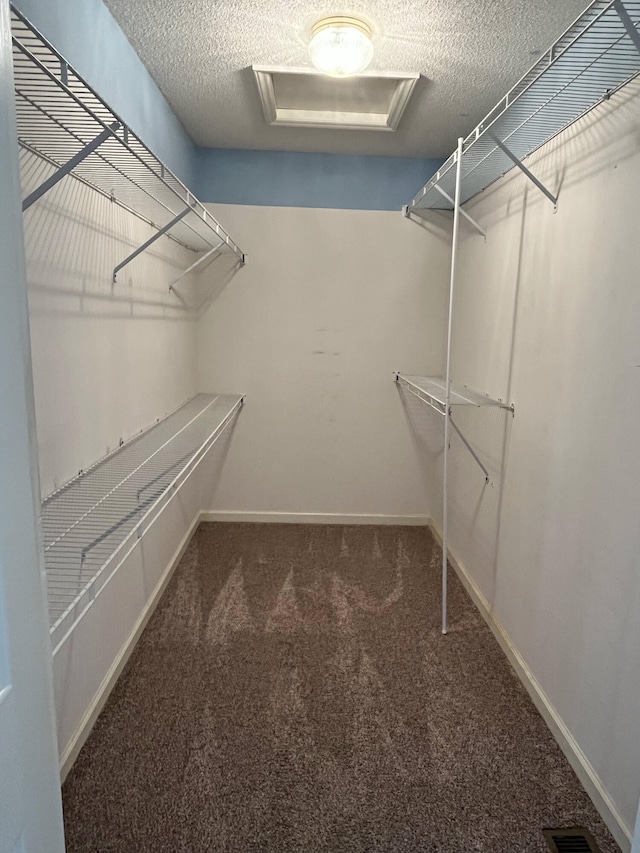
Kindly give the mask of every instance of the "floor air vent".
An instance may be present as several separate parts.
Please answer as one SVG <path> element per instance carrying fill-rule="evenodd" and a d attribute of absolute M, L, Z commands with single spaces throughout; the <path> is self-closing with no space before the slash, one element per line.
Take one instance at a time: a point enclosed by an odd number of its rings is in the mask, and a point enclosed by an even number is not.
<path fill-rule="evenodd" d="M 554 853 L 600 853 L 598 846 L 589 831 L 581 827 L 571 827 L 573 828 L 553 829 L 542 830 L 546 839 L 550 849 Z"/>

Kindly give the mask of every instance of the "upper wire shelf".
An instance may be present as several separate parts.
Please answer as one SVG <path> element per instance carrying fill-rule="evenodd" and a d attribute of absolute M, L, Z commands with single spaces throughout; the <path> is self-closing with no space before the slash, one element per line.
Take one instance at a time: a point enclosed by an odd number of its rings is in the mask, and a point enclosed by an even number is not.
<path fill-rule="evenodd" d="M 442 377 L 426 377 L 396 373 L 395 378 L 397 382 L 425 403 L 430 406 L 442 415 L 446 415 L 446 380 Z M 513 412 L 514 406 L 501 401 L 471 390 L 464 386 L 451 383 L 449 405 L 454 406 L 462 405 L 469 406 L 492 406 L 506 409 Z"/>
<path fill-rule="evenodd" d="M 215 252 L 233 252 L 241 265 L 245 260 L 243 252 L 215 219 L 178 178 L 158 159 L 117 115 L 15 7 L 11 6 L 11 16 L 18 138 L 20 146 L 48 163 L 53 168 L 50 177 L 23 200 L 23 211 L 69 173 L 136 215 L 158 230 L 153 237 L 116 267 L 113 277 L 115 282 L 117 272 L 160 236 L 165 234 L 199 255 L 190 266 L 190 270 Z"/>
<path fill-rule="evenodd" d="M 55 650 L 75 625 L 139 539 L 239 412 L 243 404 L 243 396 L 200 394 L 171 414 L 63 486 L 42 502 L 42 518 L 45 568 L 52 644 Z"/>
<path fill-rule="evenodd" d="M 516 84 L 464 141 L 463 147 L 460 203 L 466 202 L 579 118 L 634 77 L 640 72 L 640 0 L 596 0 L 586 10 Z M 457 154 L 455 151 L 406 207 L 407 214 L 428 209 L 453 210 Z"/>

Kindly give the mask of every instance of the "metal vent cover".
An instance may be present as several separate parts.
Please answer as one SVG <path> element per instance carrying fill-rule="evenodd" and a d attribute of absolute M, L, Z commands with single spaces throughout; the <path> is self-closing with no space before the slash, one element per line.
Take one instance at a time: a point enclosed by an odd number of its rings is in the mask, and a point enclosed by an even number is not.
<path fill-rule="evenodd" d="M 546 839 L 550 849 L 554 853 L 601 853 L 593 837 L 589 831 L 582 827 L 570 827 L 572 828 L 552 829 L 544 829 L 543 833 Z"/>

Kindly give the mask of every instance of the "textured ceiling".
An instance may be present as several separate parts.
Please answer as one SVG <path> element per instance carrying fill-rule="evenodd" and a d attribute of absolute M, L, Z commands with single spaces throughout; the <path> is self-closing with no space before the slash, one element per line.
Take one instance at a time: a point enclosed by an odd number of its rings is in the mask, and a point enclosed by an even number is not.
<path fill-rule="evenodd" d="M 466 135 L 586 6 L 587 0 L 370 0 L 345 7 L 317 0 L 106 0 L 106 3 L 188 132 L 202 146 L 426 157 L 448 156 L 458 135 Z M 422 76 L 396 133 L 268 127 L 264 120 L 250 64 L 310 66 L 307 45 L 312 24 L 326 15 L 344 13 L 364 18 L 374 29 L 375 56 L 370 70 L 421 72 Z"/>

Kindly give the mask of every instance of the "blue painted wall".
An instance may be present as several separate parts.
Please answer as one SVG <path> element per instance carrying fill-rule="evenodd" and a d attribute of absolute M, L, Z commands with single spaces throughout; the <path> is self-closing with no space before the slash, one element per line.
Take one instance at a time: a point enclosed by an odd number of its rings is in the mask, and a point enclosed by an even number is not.
<path fill-rule="evenodd" d="M 442 160 L 387 157 L 200 148 L 191 140 L 102 0 L 15 0 L 16 6 L 56 48 L 130 127 L 190 188 L 202 201 L 238 204 L 384 210 L 398 210 L 409 201 L 441 164 Z"/>
<path fill-rule="evenodd" d="M 86 80 L 157 156 L 167 164 L 184 183 L 193 186 L 197 147 L 188 135 L 102 0 L 14 0 L 16 6 Z"/>
<path fill-rule="evenodd" d="M 425 159 L 247 150 L 199 148 L 197 154 L 196 184 L 199 197 L 207 202 L 302 207 L 385 210 L 398 210 L 411 199 L 442 163 L 442 159 Z"/>

